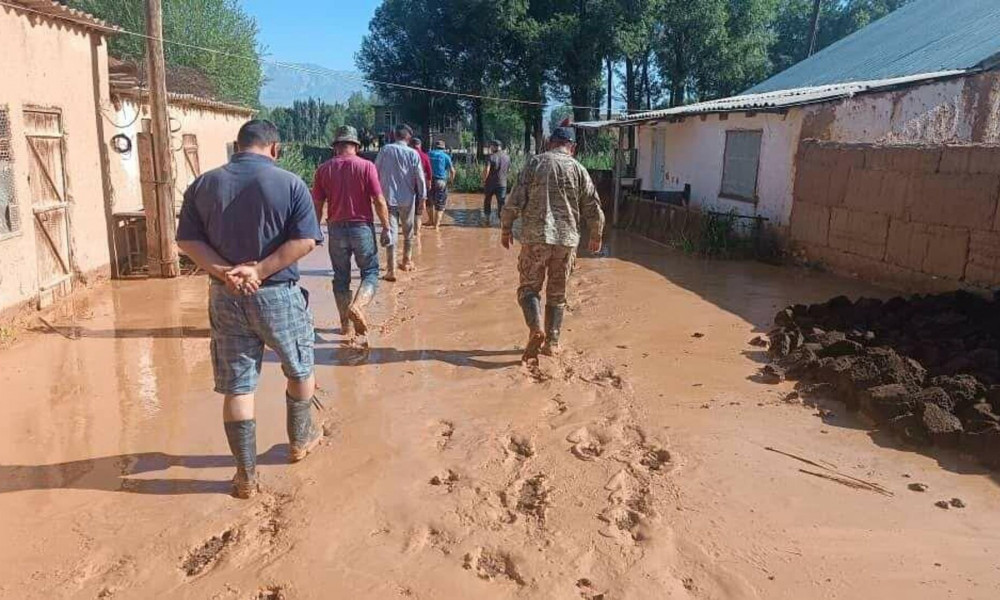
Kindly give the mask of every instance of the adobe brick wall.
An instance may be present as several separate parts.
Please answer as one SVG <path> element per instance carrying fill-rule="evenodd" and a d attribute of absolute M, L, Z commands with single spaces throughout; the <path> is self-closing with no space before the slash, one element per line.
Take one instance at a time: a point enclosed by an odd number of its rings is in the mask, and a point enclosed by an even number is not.
<path fill-rule="evenodd" d="M 807 140 L 800 142 L 789 231 L 793 245 L 807 259 L 822 263 L 834 270 L 902 289 L 935 291 L 967 287 L 992 288 L 1000 285 L 1000 147 L 979 145 L 955 146 L 884 146 L 868 144 L 845 144 Z"/>

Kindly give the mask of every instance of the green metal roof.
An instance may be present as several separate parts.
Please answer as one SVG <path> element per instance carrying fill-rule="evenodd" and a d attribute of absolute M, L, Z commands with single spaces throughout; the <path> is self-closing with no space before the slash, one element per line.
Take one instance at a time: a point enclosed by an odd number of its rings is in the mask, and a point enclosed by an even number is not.
<path fill-rule="evenodd" d="M 993 67 L 1000 56 L 1000 0 L 915 0 L 901 8 L 748 90 L 743 94 L 756 94 L 797 88 L 902 77 L 935 72 L 968 70 Z"/>

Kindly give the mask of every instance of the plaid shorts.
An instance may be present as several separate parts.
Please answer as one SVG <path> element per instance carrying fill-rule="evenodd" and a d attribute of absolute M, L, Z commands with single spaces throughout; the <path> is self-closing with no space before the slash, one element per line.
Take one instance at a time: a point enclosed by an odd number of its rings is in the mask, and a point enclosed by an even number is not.
<path fill-rule="evenodd" d="M 209 314 L 211 329 L 211 353 L 217 393 L 233 395 L 249 394 L 255 392 L 261 369 L 265 345 L 275 351 L 281 362 L 283 372 L 288 379 L 299 381 L 306 379 L 313 373 L 314 359 L 314 337 L 313 320 L 302 289 L 295 283 L 261 287 L 256 294 L 249 296 L 231 294 L 222 284 L 214 282 L 210 285 Z"/>

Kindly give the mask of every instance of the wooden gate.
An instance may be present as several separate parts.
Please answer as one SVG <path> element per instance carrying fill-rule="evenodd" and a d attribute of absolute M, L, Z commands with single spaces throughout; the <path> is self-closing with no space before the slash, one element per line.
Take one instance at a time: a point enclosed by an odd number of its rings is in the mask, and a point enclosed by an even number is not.
<path fill-rule="evenodd" d="M 179 176 L 177 179 L 177 185 L 181 186 L 175 196 L 175 214 L 179 215 L 184 193 L 189 185 L 201 174 L 200 165 L 198 141 L 195 134 L 183 134 L 182 139 L 182 145 L 184 156 L 186 178 L 182 180 Z"/>
<path fill-rule="evenodd" d="M 60 110 L 32 108 L 24 110 L 24 123 L 28 151 L 30 200 L 34 219 L 36 244 L 36 255 L 39 291 L 43 294 L 56 288 L 61 292 L 67 292 L 71 284 L 71 263 L 69 237 L 67 182 L 65 167 L 65 149 Z"/>

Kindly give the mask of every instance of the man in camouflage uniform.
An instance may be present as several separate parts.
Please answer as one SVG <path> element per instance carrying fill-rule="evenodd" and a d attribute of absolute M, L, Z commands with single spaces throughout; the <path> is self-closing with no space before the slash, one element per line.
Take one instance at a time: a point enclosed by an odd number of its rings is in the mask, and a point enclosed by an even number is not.
<path fill-rule="evenodd" d="M 575 147 L 575 131 L 569 127 L 559 127 L 551 134 L 547 152 L 532 157 L 521 172 L 517 185 L 501 214 L 501 244 L 508 249 L 512 246 L 514 221 L 521 219 L 521 249 L 518 266 L 520 278 L 518 300 L 530 331 L 523 360 L 536 359 L 539 352 L 552 355 L 558 351 L 560 334 L 566 302 L 566 288 L 580 239 L 579 223 L 582 215 L 589 227 L 589 251 L 597 253 L 601 248 L 605 219 L 596 189 L 586 169 L 572 157 Z M 541 291 L 547 277 L 545 327 L 541 324 Z"/>

